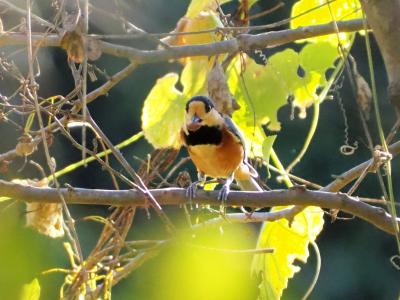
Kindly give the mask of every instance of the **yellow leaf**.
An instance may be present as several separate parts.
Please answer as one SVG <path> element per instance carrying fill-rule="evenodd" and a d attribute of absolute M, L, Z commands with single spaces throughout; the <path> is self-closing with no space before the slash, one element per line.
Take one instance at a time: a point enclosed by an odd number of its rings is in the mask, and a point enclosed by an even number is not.
<path fill-rule="evenodd" d="M 217 188 L 218 182 L 212 182 L 210 183 L 206 183 L 204 186 L 204 190 L 207 191 L 211 191 L 215 190 L 216 186 Z"/>
<path fill-rule="evenodd" d="M 273 222 L 266 222 L 263 226 L 258 242 L 257 248 L 273 248 L 275 253 L 269 254 L 261 254 L 255 255 L 252 266 L 252 272 L 261 280 L 259 285 L 261 298 L 271 300 L 278 299 L 282 296 L 283 290 L 287 287 L 288 281 L 294 274 L 300 270 L 299 266 L 294 265 L 295 259 L 305 263 L 309 255 L 308 248 L 310 241 L 314 241 L 322 229 L 324 223 L 322 210 L 317 207 L 307 207 L 304 211 L 297 215 L 290 226 L 287 220 L 283 219 Z M 283 208 L 274 208 L 272 211 L 278 210 Z"/>
<path fill-rule="evenodd" d="M 291 17 L 292 19 L 290 25 L 291 28 L 297 28 L 297 27 L 327 23 L 334 21 L 340 21 L 352 19 L 361 18 L 362 16 L 361 8 L 358 0 L 338 0 L 334 1 L 306 0 L 297 1 L 292 8 Z M 306 41 L 311 42 L 326 41 L 336 46 L 338 45 L 338 41 L 336 33 L 324 36 L 306 39 Z M 352 33 L 340 33 L 339 36 L 340 41 L 343 45 L 346 48 L 350 46 Z M 303 13 L 305 13 L 301 17 L 295 17 Z M 298 42 L 305 42 L 302 40 Z"/>
<path fill-rule="evenodd" d="M 178 32 L 195 32 L 208 30 L 223 26 L 216 13 L 212 11 L 208 11 L 206 12 L 202 12 L 192 18 L 185 17 L 180 20 L 178 24 Z M 220 40 L 215 32 L 207 32 L 209 33 L 193 34 L 181 35 L 172 41 L 171 45 L 187 45 L 202 44 L 214 42 Z"/>
<path fill-rule="evenodd" d="M 319 73 L 312 71 L 308 74 L 308 78 L 304 78 L 304 85 L 299 87 L 295 89 L 294 94 L 294 98 L 293 105 L 300 109 L 299 118 L 306 118 L 306 109 L 319 99 L 316 93 L 316 90 L 319 85 L 321 76 Z"/>
<path fill-rule="evenodd" d="M 196 61 L 188 61 L 185 67 L 182 71 L 180 80 L 183 87 L 183 93 L 184 97 L 188 99 L 193 96 L 200 93 L 203 94 L 205 93 L 207 73 L 210 65 L 205 61 L 194 60 Z"/>
<path fill-rule="evenodd" d="M 170 73 L 159 79 L 157 81 L 145 100 L 142 115 L 142 126 L 145 137 L 155 148 L 165 148 L 169 147 L 180 148 L 180 130 L 184 120 L 185 105 L 188 99 L 197 94 L 204 92 L 208 64 L 203 61 L 189 61 L 186 65 L 182 72 L 180 81 L 183 86 L 183 93 L 175 87 L 178 81 L 179 76 L 175 73 Z"/>
<path fill-rule="evenodd" d="M 221 5 L 225 3 L 232 1 L 230 0 L 221 0 L 217 2 L 218 1 L 212 0 L 192 0 L 190 4 L 186 13 L 186 17 L 190 18 L 194 18 L 199 15 L 202 11 L 214 11 L 218 8 L 218 4 Z"/>
<path fill-rule="evenodd" d="M 155 148 L 171 147 L 178 148 L 179 146 L 179 131 L 184 120 L 184 112 L 185 100 L 182 96 L 181 92 L 174 87 L 178 80 L 178 75 L 175 73 L 170 73 L 157 80 L 156 84 L 150 92 L 145 100 L 142 115 L 142 125 L 145 137 Z"/>
<path fill-rule="evenodd" d="M 40 287 L 38 279 L 35 278 L 31 283 L 27 284 L 24 285 L 22 291 L 21 295 L 20 300 L 39 300 L 40 296 Z"/>

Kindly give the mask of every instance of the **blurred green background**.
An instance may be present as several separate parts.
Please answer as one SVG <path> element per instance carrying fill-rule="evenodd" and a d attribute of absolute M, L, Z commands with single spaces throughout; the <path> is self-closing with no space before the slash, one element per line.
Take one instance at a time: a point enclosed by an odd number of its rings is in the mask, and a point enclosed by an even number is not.
<path fill-rule="evenodd" d="M 148 262 L 113 289 L 113 299 L 256 299 L 257 284 L 250 276 L 251 257 L 247 255 L 214 253 L 210 251 L 197 249 L 184 244 L 177 244 L 169 247 L 158 256 Z M 398 299 L 400 288 L 400 273 L 391 265 L 389 258 L 396 253 L 394 238 L 359 220 L 338 221 L 332 224 L 326 217 L 326 226 L 317 241 L 322 255 L 322 265 L 320 278 L 310 299 Z M 0 203 L 0 299 L 16 299 L 21 285 L 38 276 L 42 289 L 41 299 L 56 299 L 65 275 L 57 273 L 40 275 L 42 271 L 56 267 L 69 268 L 62 240 L 51 240 L 24 227 L 25 209 L 24 203 Z M 324 102 L 321 108 L 320 124 L 310 150 L 295 170 L 296 174 L 322 185 L 329 183 L 332 177 L 369 158 L 369 153 L 359 119 L 357 107 L 346 76 L 340 93 L 349 125 L 349 141 L 358 141 L 359 147 L 353 156 L 343 156 L 338 149 L 344 142 L 345 130 L 343 114 L 336 98 Z M 117 143 L 140 131 L 140 118 L 143 101 L 156 79 L 167 72 L 180 71 L 181 67 L 178 63 L 159 63 L 141 66 L 107 95 L 88 106 L 93 116 L 112 142 Z M 175 0 L 125 0 L 119 2 L 124 15 L 135 24 L 149 32 L 168 32 L 174 28 L 178 19 L 184 15 L 189 1 Z M 46 97 L 58 94 L 65 95 L 74 88 L 74 84 L 64 50 L 47 48 L 38 52 L 41 66 L 40 95 Z M 274 147 L 285 165 L 297 154 L 305 138 L 311 120 L 290 119 L 291 109 L 288 104 L 278 112 L 282 127 Z M 201 232 L 191 241 L 195 244 L 226 248 L 254 248 L 259 227 L 255 225 L 225 226 L 223 234 L 217 229 Z M 91 250 L 101 229 L 101 224 L 81 221 L 85 215 L 107 215 L 111 212 L 105 207 L 71 205 L 72 214 L 77 221 L 78 234 L 86 254 Z M 113 188 L 108 174 L 95 163 L 65 176 L 60 181 L 77 187 L 98 188 Z M 375 42 L 372 43 L 381 112 L 387 133 L 394 121 L 393 110 L 386 98 L 386 73 Z M 154 239 L 166 237 L 162 226 L 154 213 L 149 220 L 144 211 L 139 210 L 128 239 Z M 300 299 L 311 282 L 315 267 L 315 255 L 312 250 L 309 261 L 295 277 L 284 294 L 283 299 Z M 73 148 L 65 138 L 57 136 L 51 150 L 59 169 L 80 159 L 81 153 Z M 139 166 L 136 157 L 145 159 L 152 147 L 142 140 L 122 151 L 133 166 Z M 123 33 L 118 25 L 94 14 L 92 18 L 91 31 L 104 34 Z M 352 51 L 362 74 L 368 79 L 368 71 L 364 38 L 357 36 Z M 0 153 L 11 149 L 20 133 L 5 123 L 0 126 Z M 118 71 L 127 64 L 126 60 L 103 55 L 95 64 L 110 75 Z M 27 165 L 23 172 L 17 172 L 24 162 L 19 159 L 11 164 L 10 172 L 1 176 L 5 179 L 40 176 L 34 167 Z M 359 196 L 381 197 L 376 176 L 370 174 L 360 187 Z M 285 1 L 285 7 L 277 12 L 255 21 L 254 24 L 271 23 L 288 17 L 293 1 Z M 19 84 L 5 74 L 1 74 L 0 93 L 8 96 Z M 36 1 L 35 12 L 48 19 L 54 13 L 47 0 Z M 184 226 L 184 214 L 181 208 L 166 208 L 167 214 L 178 224 Z M 275 5 L 278 1 L 261 0 L 252 8 L 252 13 L 262 11 Z M 399 159 L 393 160 L 395 195 L 399 194 Z M 6 30 L 19 23 L 19 16 L 10 13 L 3 19 Z M 145 49 L 155 46 L 143 40 L 120 41 L 127 45 Z M 26 72 L 26 53 L 22 52 L 12 56 L 22 71 Z M 112 1 L 98 0 L 92 3 L 112 13 L 115 9 Z M 30 158 L 44 165 L 43 153 L 39 151 Z M 374 139 L 378 142 L 373 116 L 369 123 Z M 298 44 L 267 50 L 268 55 L 287 47 L 298 49 Z M 89 84 L 89 91 L 100 85 L 104 79 Z M 4 55 L 12 53 L 16 47 L 3 47 Z M 227 11 L 232 11 L 237 2 L 225 6 Z M 193 166 L 188 164 L 183 167 L 194 174 Z M 17 0 L 14 4 L 24 7 L 25 1 Z M 274 180 L 267 182 L 272 187 L 279 186 Z M 26 120 L 18 116 L 15 121 L 22 123 Z M 81 130 L 71 131 L 77 138 Z M 194 215 L 203 213 L 194 211 Z"/>

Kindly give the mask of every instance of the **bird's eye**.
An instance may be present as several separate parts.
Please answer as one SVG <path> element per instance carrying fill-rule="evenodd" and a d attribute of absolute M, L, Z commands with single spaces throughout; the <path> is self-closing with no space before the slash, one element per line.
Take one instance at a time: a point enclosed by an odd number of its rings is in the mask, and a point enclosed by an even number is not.
<path fill-rule="evenodd" d="M 211 105 L 207 103 L 205 105 L 205 111 L 206 113 L 210 112 L 211 108 Z"/>

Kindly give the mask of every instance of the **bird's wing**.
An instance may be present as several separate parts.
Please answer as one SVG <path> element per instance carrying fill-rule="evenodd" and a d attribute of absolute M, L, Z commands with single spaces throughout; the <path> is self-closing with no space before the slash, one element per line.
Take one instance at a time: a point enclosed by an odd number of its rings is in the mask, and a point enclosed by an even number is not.
<path fill-rule="evenodd" d="M 241 131 L 239 128 L 233 121 L 230 117 L 224 117 L 224 120 L 228 130 L 238 139 L 244 150 L 244 156 L 243 160 L 244 164 L 248 167 L 249 173 L 252 177 L 258 177 L 258 173 L 257 172 L 254 168 L 248 161 L 247 152 L 243 133 Z"/>
<path fill-rule="evenodd" d="M 241 145 L 243 145 L 244 151 L 244 160 L 247 161 L 247 153 L 245 145 L 245 142 L 243 134 L 239 128 L 233 121 L 230 117 L 225 116 L 224 119 L 225 124 L 228 130 L 237 138 Z"/>

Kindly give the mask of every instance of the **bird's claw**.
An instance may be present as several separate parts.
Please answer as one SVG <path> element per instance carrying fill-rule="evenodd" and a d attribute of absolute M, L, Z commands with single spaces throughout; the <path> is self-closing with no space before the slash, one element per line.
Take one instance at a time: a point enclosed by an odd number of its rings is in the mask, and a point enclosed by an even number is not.
<path fill-rule="evenodd" d="M 197 181 L 190 184 L 186 191 L 186 197 L 190 199 L 189 200 L 190 208 L 192 208 L 192 201 L 196 196 L 197 191 L 198 187 L 199 181 Z"/>
<path fill-rule="evenodd" d="M 218 200 L 222 202 L 226 202 L 228 195 L 230 191 L 230 189 L 229 185 L 224 185 L 220 191 L 219 190 Z"/>
<path fill-rule="evenodd" d="M 224 215 L 225 215 L 226 209 L 226 204 L 227 200 L 230 190 L 230 185 L 228 184 L 224 184 L 221 190 L 219 191 L 218 200 L 221 201 L 220 210 L 220 212 Z"/>

